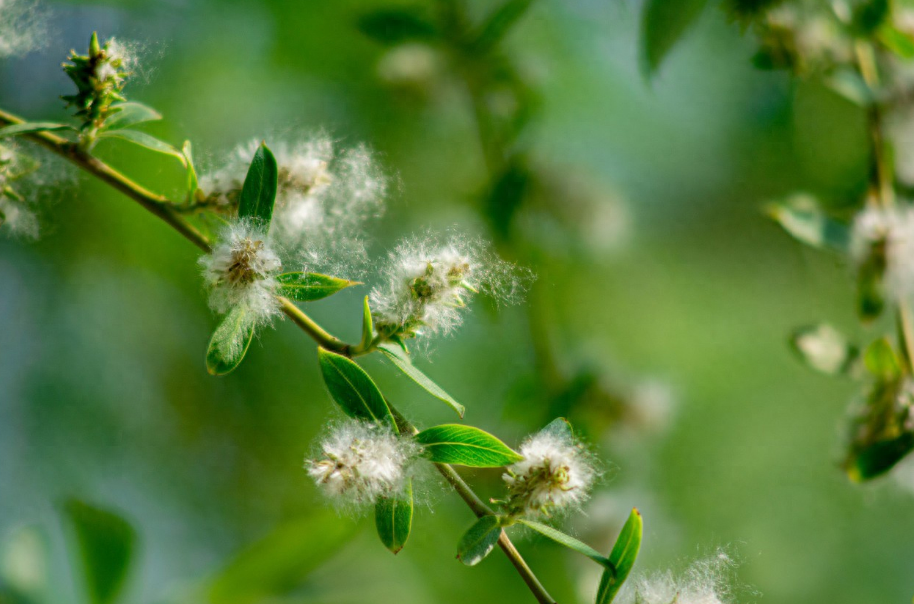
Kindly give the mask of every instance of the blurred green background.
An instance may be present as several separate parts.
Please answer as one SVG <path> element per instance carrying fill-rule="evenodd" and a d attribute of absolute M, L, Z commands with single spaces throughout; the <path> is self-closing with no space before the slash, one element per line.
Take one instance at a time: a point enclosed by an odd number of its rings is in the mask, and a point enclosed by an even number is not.
<path fill-rule="evenodd" d="M 632 505 L 645 514 L 646 535 L 638 570 L 665 569 L 724 545 L 740 559 L 739 580 L 780 604 L 908 602 L 914 590 L 912 487 L 892 477 L 865 487 L 850 485 L 839 468 L 842 424 L 855 386 L 811 373 L 790 357 L 786 337 L 796 325 L 825 319 L 854 334 L 849 269 L 797 245 L 764 218 L 760 208 L 766 200 L 803 188 L 843 205 L 862 191 L 867 170 L 861 112 L 823 88 L 752 68 L 753 42 L 717 10 L 708 11 L 651 84 L 643 81 L 637 62 L 638 3 L 613 0 L 540 0 L 505 42 L 542 102 L 527 139 L 538 164 L 595 183 L 598 201 L 557 237 L 546 227 L 533 265 L 543 308 L 556 333 L 562 364 L 595 367 L 600 379 L 631 384 L 653 379 L 672 391 L 675 404 L 647 427 L 596 423 L 587 430 L 612 469 L 584 516 L 569 528 L 602 550 L 609 547 Z M 240 369 L 223 379 L 206 375 L 202 357 L 215 320 L 205 304 L 193 247 L 113 190 L 59 165 L 71 184 L 46 200 L 40 242 L 0 240 L 0 536 L 26 523 L 40 523 L 51 535 L 54 603 L 80 602 L 56 505 L 71 494 L 124 514 L 140 532 L 140 553 L 123 601 L 142 603 L 194 600 L 194 586 L 225 566 L 239 550 L 283 523 L 316 517 L 313 551 L 320 552 L 330 524 L 358 529 L 320 565 L 279 594 L 255 602 L 528 602 L 533 600 L 502 555 L 469 569 L 454 561 L 455 543 L 472 518 L 459 500 L 432 482 L 405 551 L 392 557 L 376 539 L 371 518 L 337 517 L 301 469 L 303 456 L 334 410 L 318 375 L 314 346 L 286 321 L 261 335 Z M 403 94 L 377 77 L 385 49 L 362 36 L 354 25 L 361 14 L 383 2 L 250 0 L 129 2 L 52 4 L 52 31 L 44 51 L 0 63 L 0 106 L 32 119 L 64 117 L 57 96 L 70 91 L 59 65 L 69 48 L 84 49 L 92 30 L 144 43 L 141 77 L 127 88 L 131 97 L 160 109 L 167 119 L 149 130 L 174 143 L 190 138 L 201 157 L 217 157 L 239 140 L 325 128 L 344 143 L 369 142 L 400 185 L 376 231 L 375 254 L 411 230 L 456 225 L 485 232 L 474 202 L 488 182 L 467 97 L 453 82 L 425 95 Z M 436 342 L 424 369 L 469 407 L 467 420 L 514 443 L 542 424 L 544 410 L 525 403 L 535 366 L 522 308 L 491 310 L 481 300 L 459 335 Z M 521 551 L 560 602 L 590 602 L 599 576 L 591 562 L 541 540 L 519 535 Z M 423 425 L 453 420 L 446 408 L 375 358 L 365 361 L 384 391 Z M 167 190 L 182 178 L 169 160 L 121 148 L 101 154 L 145 184 Z M 312 305 L 314 315 L 341 337 L 357 339 L 362 289 Z M 498 495 L 498 471 L 465 472 L 486 496 Z M 736 600 L 758 600 L 748 588 Z"/>

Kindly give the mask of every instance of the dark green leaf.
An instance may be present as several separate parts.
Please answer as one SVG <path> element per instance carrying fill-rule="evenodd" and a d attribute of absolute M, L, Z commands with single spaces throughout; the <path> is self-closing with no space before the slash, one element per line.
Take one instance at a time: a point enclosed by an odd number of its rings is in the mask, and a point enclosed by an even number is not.
<path fill-rule="evenodd" d="M 243 185 L 239 205 L 238 216 L 243 219 L 247 218 L 259 221 L 264 228 L 268 227 L 272 217 L 278 183 L 278 167 L 274 156 L 263 142 L 257 150 L 250 166 Z"/>
<path fill-rule="evenodd" d="M 483 53 L 487 52 L 499 44 L 507 34 L 527 11 L 534 0 L 507 0 L 489 16 L 483 24 L 477 37 L 473 44 L 475 52 Z"/>
<path fill-rule="evenodd" d="M 476 565 L 490 553 L 496 544 L 501 534 L 502 530 L 499 517 L 492 515 L 487 515 L 478 519 L 461 538 L 458 544 L 457 558 L 464 564 L 470 566 Z"/>
<path fill-rule="evenodd" d="M 252 341 L 255 329 L 255 325 L 243 307 L 235 307 L 223 320 L 214 333 L 209 344 L 206 356 L 206 364 L 208 372 L 213 375 L 224 375 L 235 369 L 243 359 Z"/>
<path fill-rule="evenodd" d="M 243 550 L 223 569 L 212 578 L 209 588 L 209 604 L 250 604 L 267 601 L 291 591 L 301 584 L 308 575 L 327 560 L 356 534 L 358 526 L 355 522 L 341 521 L 336 513 L 310 510 L 308 516 L 280 524 L 266 536 Z"/>
<path fill-rule="evenodd" d="M 78 552 L 84 583 L 89 600 L 93 604 L 111 604 L 123 586 L 135 547 L 136 535 L 134 530 L 128 522 L 114 513 L 94 507 L 73 498 L 64 503 L 63 512 L 71 531 L 75 548 Z"/>
<path fill-rule="evenodd" d="M 411 480 L 407 485 L 406 491 L 401 497 L 393 498 L 382 498 L 376 503 L 375 512 L 376 528 L 381 541 L 392 553 L 397 554 L 405 545 L 411 530 L 414 503 Z"/>
<path fill-rule="evenodd" d="M 674 46 L 697 19 L 705 7 L 707 0 L 647 0 L 643 9 L 641 25 L 641 50 L 643 65 L 647 75 L 653 75 Z"/>
<path fill-rule="evenodd" d="M 887 338 L 881 338 L 871 343 L 867 348 L 864 354 L 864 362 L 867 369 L 875 376 L 885 381 L 890 381 L 900 376 L 902 371 L 901 363 L 894 350 L 891 344 Z"/>
<path fill-rule="evenodd" d="M 858 349 L 847 341 L 842 334 L 826 323 L 801 328 L 795 331 L 791 338 L 791 342 L 795 351 L 808 366 L 816 370 L 829 375 L 834 375 L 849 372 L 859 355 Z"/>
<path fill-rule="evenodd" d="M 306 302 L 320 300 L 359 283 L 317 273 L 291 272 L 279 275 L 277 279 L 281 285 L 280 290 L 280 295 L 298 301 Z"/>
<path fill-rule="evenodd" d="M 373 337 L 373 321 L 369 301 L 369 297 L 365 295 L 363 309 L 362 334 L 360 343 L 360 347 L 363 349 L 367 348 L 372 343 Z"/>
<path fill-rule="evenodd" d="M 425 40 L 433 39 L 438 35 L 437 28 L 428 18 L 425 10 L 419 7 L 404 7 L 400 8 L 392 8 L 380 9 L 363 16 L 358 20 L 358 27 L 361 32 L 370 38 L 385 45 L 394 45 L 410 41 Z"/>
<path fill-rule="evenodd" d="M 186 168 L 186 160 L 184 154 L 180 151 L 172 146 L 144 132 L 132 130 L 113 130 L 109 131 L 105 131 L 99 134 L 99 139 L 121 139 L 132 143 L 150 150 L 156 152 L 174 157 Z"/>
<path fill-rule="evenodd" d="M 332 397 L 345 413 L 351 417 L 390 426 L 394 432 L 399 432 L 388 406 L 380 391 L 367 373 L 353 361 L 341 355 L 319 348 L 319 362 L 325 383 Z"/>
<path fill-rule="evenodd" d="M 833 220 L 825 215 L 810 196 L 798 195 L 781 204 L 773 204 L 768 206 L 767 213 L 773 219 L 792 236 L 798 240 L 814 247 L 829 249 L 845 254 L 849 246 L 850 238 L 850 230 L 846 225 Z"/>
<path fill-rule="evenodd" d="M 100 130 L 101 132 L 121 129 L 145 122 L 161 120 L 163 116 L 153 109 L 140 103 L 132 102 L 125 102 L 111 106 L 111 116 L 106 119 L 103 126 Z"/>
<path fill-rule="evenodd" d="M 885 23 L 890 13 L 890 4 L 889 0 L 866 0 L 855 4 L 852 19 L 852 25 L 859 35 L 867 37 L 871 35 Z"/>
<path fill-rule="evenodd" d="M 536 531 L 552 540 L 585 556 L 604 567 L 612 569 L 607 558 L 588 545 L 568 535 L 549 526 L 537 522 L 521 519 L 518 522 Z"/>
<path fill-rule="evenodd" d="M 885 303 L 883 280 L 887 264 L 884 241 L 872 246 L 863 261 L 859 264 L 857 274 L 857 308 L 860 319 L 866 322 L 871 321 L 879 317 L 884 309 Z"/>
<path fill-rule="evenodd" d="M 42 132 L 66 130 L 76 131 L 74 127 L 68 125 L 49 122 L 24 122 L 26 123 L 16 124 L 0 128 L 0 138 L 17 135 L 30 134 Z"/>
<path fill-rule="evenodd" d="M 462 418 L 465 412 L 465 407 L 458 402 L 417 368 L 413 364 L 402 348 L 396 344 L 383 344 L 378 347 L 381 352 L 389 359 L 404 373 L 428 392 L 435 397 L 451 406 L 457 413 Z"/>
<path fill-rule="evenodd" d="M 609 604 L 613 601 L 629 575 L 634 565 L 640 549 L 643 532 L 643 524 L 641 516 L 637 509 L 633 509 L 620 534 L 609 556 L 609 563 L 611 567 L 604 571 L 597 591 L 596 604 Z"/>
<path fill-rule="evenodd" d="M 875 442 L 857 453 L 849 460 L 846 470 L 850 478 L 856 482 L 861 482 L 875 478 L 885 473 L 891 469 L 914 449 L 914 433 L 907 432 L 895 438 Z"/>
<path fill-rule="evenodd" d="M 495 437 L 475 427 L 453 424 L 445 424 L 426 429 L 416 435 L 416 441 L 423 445 L 423 455 L 435 463 L 444 463 L 476 467 L 502 467 L 521 460 L 521 456 Z"/>

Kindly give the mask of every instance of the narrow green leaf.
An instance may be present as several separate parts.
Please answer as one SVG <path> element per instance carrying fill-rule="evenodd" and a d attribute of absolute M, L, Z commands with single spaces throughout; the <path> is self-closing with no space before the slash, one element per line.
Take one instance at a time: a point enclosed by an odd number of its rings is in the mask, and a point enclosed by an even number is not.
<path fill-rule="evenodd" d="M 248 546 L 210 579 L 208 604 L 253 604 L 272 600 L 293 590 L 304 582 L 307 576 L 327 560 L 357 533 L 358 524 L 341 521 L 335 512 L 310 510 L 307 516 L 282 523 L 261 539 Z"/>
<path fill-rule="evenodd" d="M 193 201 L 195 195 L 198 188 L 199 188 L 197 172 L 194 165 L 191 142 L 189 140 L 184 142 L 182 149 L 187 168 L 187 177 L 186 182 L 188 197 L 189 201 Z"/>
<path fill-rule="evenodd" d="M 489 16 L 483 24 L 477 37 L 472 46 L 476 52 L 483 53 L 487 52 L 498 45 L 512 28 L 528 10 L 534 0 L 507 0 Z"/>
<path fill-rule="evenodd" d="M 274 156 L 263 142 L 256 152 L 250 166 L 243 185 L 239 205 L 238 214 L 240 218 L 249 218 L 259 221 L 264 228 L 268 227 L 272 217 L 278 183 L 278 167 Z"/>
<path fill-rule="evenodd" d="M 24 122 L 26 123 L 16 124 L 0 128 L 0 138 L 18 135 L 31 134 L 42 132 L 66 130 L 74 131 L 77 129 L 72 126 L 63 124 L 48 122 Z"/>
<path fill-rule="evenodd" d="M 849 477 L 856 482 L 863 482 L 881 476 L 887 472 L 914 450 L 914 433 L 907 432 L 895 438 L 875 442 L 853 456 L 847 463 L 846 470 Z"/>
<path fill-rule="evenodd" d="M 631 514 L 622 529 L 609 557 L 610 568 L 604 571 L 597 591 L 596 604 L 610 604 L 616 596 L 633 568 L 640 549 L 643 533 L 643 520 L 637 509 L 633 509 Z"/>
<path fill-rule="evenodd" d="M 495 437 L 475 427 L 453 424 L 445 424 L 426 429 L 416 435 L 416 441 L 423 446 L 423 455 L 435 463 L 444 463 L 474 467 L 502 467 L 521 460 L 521 456 Z"/>
<path fill-rule="evenodd" d="M 135 102 L 125 102 L 111 106 L 112 115 L 106 119 L 103 126 L 100 130 L 101 132 L 110 131 L 126 128 L 134 125 L 151 121 L 162 120 L 162 115 L 155 110 L 145 105 Z"/>
<path fill-rule="evenodd" d="M 74 546 L 78 553 L 85 587 L 91 604 L 109 604 L 114 601 L 124 584 L 135 547 L 136 533 L 129 523 L 118 515 L 89 505 L 74 499 L 69 499 L 64 503 L 63 514 L 71 530 Z"/>
<path fill-rule="evenodd" d="M 871 343 L 867 348 L 864 354 L 864 362 L 867 369 L 875 376 L 880 378 L 885 381 L 889 381 L 899 377 L 902 371 L 901 363 L 892 346 L 887 337 L 883 337 Z"/>
<path fill-rule="evenodd" d="M 382 542 L 392 553 L 396 554 L 403 549 L 410 534 L 414 507 L 412 485 L 410 481 L 405 492 L 401 497 L 393 498 L 383 498 L 378 501 L 375 508 L 375 516 L 377 532 Z"/>
<path fill-rule="evenodd" d="M 489 554 L 497 543 L 502 531 L 499 517 L 492 515 L 487 515 L 478 519 L 459 540 L 457 557 L 464 565 L 473 566 L 477 564 Z"/>
<path fill-rule="evenodd" d="M 847 341 L 841 333 L 827 323 L 798 328 L 791 337 L 791 343 L 800 358 L 811 368 L 825 374 L 832 375 L 847 373 L 854 365 L 859 356 L 859 350 Z"/>
<path fill-rule="evenodd" d="M 243 307 L 238 307 L 229 312 L 215 331 L 209 344 L 206 356 L 206 364 L 208 372 L 213 375 L 224 375 L 235 369 L 242 361 L 253 339 L 255 329 L 255 325 Z"/>
<path fill-rule="evenodd" d="M 607 558 L 588 545 L 568 535 L 549 526 L 537 522 L 521 519 L 518 522 L 536 531 L 554 541 L 579 553 L 589 558 L 595 562 L 606 568 L 612 569 Z"/>
<path fill-rule="evenodd" d="M 643 9 L 641 25 L 641 54 L 645 73 L 649 76 L 656 72 L 667 55 L 701 14 L 708 0 L 647 0 Z"/>
<path fill-rule="evenodd" d="M 383 396 L 369 375 L 353 361 L 341 355 L 318 348 L 319 362 L 325 383 L 332 397 L 345 413 L 351 417 L 388 425 L 396 434 L 398 430 L 389 408 Z"/>
<path fill-rule="evenodd" d="M 841 253 L 846 253 L 850 240 L 850 231 L 847 225 L 838 222 L 826 216 L 811 197 L 806 195 L 797 195 L 782 203 L 768 205 L 767 211 L 768 215 L 797 240 L 817 248 L 829 249 Z"/>
<path fill-rule="evenodd" d="M 364 349 L 370 345 L 374 337 L 373 330 L 373 320 L 369 303 L 369 296 L 365 296 L 363 308 L 362 333 L 360 344 L 360 347 Z"/>
<path fill-rule="evenodd" d="M 169 144 L 162 141 L 144 132 L 133 130 L 112 130 L 99 133 L 99 139 L 121 139 L 127 141 L 155 152 L 171 156 L 181 162 L 182 166 L 186 167 L 186 160 L 183 153 Z"/>
<path fill-rule="evenodd" d="M 405 374 L 433 396 L 446 403 L 456 411 L 459 417 L 463 418 L 466 408 L 458 402 L 439 386 L 413 365 L 411 361 L 403 349 L 401 344 L 382 344 L 377 348 Z"/>
<path fill-rule="evenodd" d="M 281 285 L 280 290 L 280 295 L 298 301 L 306 302 L 320 300 L 349 287 L 360 283 L 317 273 L 295 272 L 280 274 L 277 279 Z"/>
<path fill-rule="evenodd" d="M 362 33 L 375 41 L 385 45 L 394 45 L 412 41 L 417 41 L 433 39 L 438 35 L 437 26 L 426 16 L 426 11 L 419 7 L 383 8 L 361 16 L 358 20 L 357 26 Z"/>

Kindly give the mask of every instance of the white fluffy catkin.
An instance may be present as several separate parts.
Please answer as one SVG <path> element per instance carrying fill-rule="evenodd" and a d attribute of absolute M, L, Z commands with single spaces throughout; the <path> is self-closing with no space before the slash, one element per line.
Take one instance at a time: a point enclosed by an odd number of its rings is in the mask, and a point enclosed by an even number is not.
<path fill-rule="evenodd" d="M 668 572 L 633 577 L 628 580 L 616 600 L 617 604 L 729 604 L 733 603 L 731 577 L 735 563 L 727 553 L 720 549 L 715 555 L 693 562 L 684 573 L 678 575 Z"/>
<path fill-rule="evenodd" d="M 28 0 L 0 0 L 0 58 L 7 57 L 19 56 L 38 49 L 44 45 L 48 37 L 46 21 L 43 11 L 38 8 L 36 3 Z"/>
<path fill-rule="evenodd" d="M 868 207 L 856 216 L 853 226 L 851 252 L 852 258 L 858 265 L 866 260 L 873 247 L 884 243 L 886 264 L 884 283 L 889 293 L 900 298 L 910 298 L 914 293 L 914 207 L 906 205 L 889 208 Z"/>

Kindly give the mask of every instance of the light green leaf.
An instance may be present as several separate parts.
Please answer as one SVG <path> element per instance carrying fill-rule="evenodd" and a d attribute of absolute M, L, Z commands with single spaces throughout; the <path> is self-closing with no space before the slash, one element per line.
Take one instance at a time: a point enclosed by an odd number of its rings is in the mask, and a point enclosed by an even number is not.
<path fill-rule="evenodd" d="M 852 368 L 859 355 L 858 349 L 847 341 L 841 333 L 826 323 L 798 328 L 791 337 L 791 343 L 794 349 L 804 362 L 813 369 L 829 375 L 834 375 L 846 373 Z"/>
<path fill-rule="evenodd" d="M 67 130 L 75 131 L 77 129 L 72 126 L 63 124 L 48 122 L 24 122 L 26 123 L 15 124 L 0 128 L 0 138 L 18 135 L 31 134 L 42 132 Z"/>
<path fill-rule="evenodd" d="M 231 310 L 215 331 L 209 344 L 206 356 L 206 364 L 208 372 L 213 375 L 224 375 L 235 369 L 242 361 L 253 339 L 255 328 L 255 324 L 244 307 L 237 307 Z"/>
<path fill-rule="evenodd" d="M 497 543 L 502 531 L 499 517 L 492 515 L 487 515 L 478 519 L 461 538 L 458 544 L 457 558 L 464 564 L 468 566 L 475 566 L 489 554 Z"/>
<path fill-rule="evenodd" d="M 369 297 L 365 295 L 363 309 L 362 332 L 360 347 L 363 349 L 367 348 L 372 343 L 373 337 L 373 320 L 369 303 Z"/>
<path fill-rule="evenodd" d="M 585 556 L 604 567 L 612 568 L 607 558 L 588 545 L 568 535 L 549 526 L 537 522 L 521 519 L 518 522 L 536 531 L 552 540 Z"/>
<path fill-rule="evenodd" d="M 187 168 L 187 186 L 188 200 L 193 201 L 196 192 L 199 187 L 198 178 L 193 159 L 191 142 L 189 140 L 184 142 L 182 149 Z"/>
<path fill-rule="evenodd" d="M 155 110 L 145 105 L 135 102 L 126 102 L 111 106 L 112 115 L 106 119 L 100 132 L 111 131 L 126 128 L 138 124 L 162 119 L 162 115 Z"/>
<path fill-rule="evenodd" d="M 392 553 L 396 554 L 403 549 L 410 534 L 414 507 L 412 485 L 409 480 L 405 493 L 398 497 L 383 497 L 376 503 L 375 512 L 375 517 L 377 532 L 382 542 Z"/>
<path fill-rule="evenodd" d="M 643 533 L 643 520 L 637 509 L 633 509 L 630 516 L 623 527 L 609 557 L 610 568 L 604 571 L 597 591 L 596 604 L 609 604 L 613 601 L 629 575 L 635 563 L 640 549 Z"/>
<path fill-rule="evenodd" d="M 400 369 L 404 373 L 433 396 L 446 403 L 454 409 L 461 418 L 465 415 L 465 407 L 458 402 L 439 386 L 413 365 L 411 361 L 400 345 L 389 343 L 379 345 L 378 349 Z"/>
<path fill-rule="evenodd" d="M 353 361 L 341 355 L 319 348 L 318 351 L 320 367 L 327 387 L 332 397 L 345 413 L 351 417 L 390 426 L 394 433 L 398 432 L 397 425 L 383 396 L 369 375 Z"/>
<path fill-rule="evenodd" d="M 259 221 L 264 228 L 268 228 L 272 217 L 278 183 L 278 167 L 274 156 L 263 142 L 257 150 L 250 166 L 243 185 L 239 205 L 238 216 L 243 219 L 248 218 Z"/>
<path fill-rule="evenodd" d="M 135 547 L 136 533 L 129 523 L 118 515 L 89 505 L 74 499 L 69 499 L 64 503 L 63 514 L 71 530 L 74 548 L 78 553 L 84 584 L 89 600 L 93 604 L 109 604 L 114 601 L 123 586 Z"/>
<path fill-rule="evenodd" d="M 295 272 L 280 274 L 277 279 L 281 285 L 280 290 L 280 295 L 298 301 L 306 302 L 320 300 L 349 287 L 360 283 L 317 273 Z"/>
<path fill-rule="evenodd" d="M 881 43 L 892 52 L 902 58 L 907 59 L 914 58 L 914 37 L 888 23 L 879 29 L 878 39 Z"/>
<path fill-rule="evenodd" d="M 495 437 L 475 427 L 453 424 L 445 424 L 426 429 L 416 435 L 416 441 L 423 446 L 423 455 L 435 463 L 444 463 L 476 467 L 502 467 L 521 460 L 521 456 Z"/>
<path fill-rule="evenodd" d="M 14 591 L 16 595 L 25 597 L 29 601 L 39 602 L 47 599 L 47 590 L 49 586 L 49 565 L 50 559 L 49 540 L 47 534 L 39 526 L 20 526 L 2 538 L 0 557 L 0 583 Z M 0 602 L 4 601 L 0 592 Z"/>
<path fill-rule="evenodd" d="M 312 512 L 308 516 L 282 523 L 261 539 L 248 546 L 212 578 L 209 587 L 209 604 L 250 604 L 267 601 L 292 591 L 302 583 L 306 577 L 327 560 L 356 534 L 358 527 L 357 523 L 342 521 L 335 512 Z"/>
<path fill-rule="evenodd" d="M 708 0 L 647 0 L 643 9 L 641 24 L 641 53 L 644 70 L 647 75 L 653 75 L 671 50 L 700 15 Z"/>
<path fill-rule="evenodd" d="M 122 139 L 155 152 L 171 156 L 181 162 L 182 166 L 186 167 L 186 160 L 183 153 L 169 144 L 154 137 L 144 132 L 132 130 L 112 130 L 99 133 L 99 139 Z"/>
<path fill-rule="evenodd" d="M 891 344 L 887 338 L 883 337 L 871 343 L 867 348 L 864 355 L 864 362 L 867 369 L 874 375 L 885 381 L 890 381 L 900 376 L 902 371 L 902 365 Z"/>
<path fill-rule="evenodd" d="M 773 219 L 792 236 L 800 241 L 817 248 L 829 249 L 841 253 L 847 253 L 850 241 L 850 231 L 847 225 L 838 222 L 825 215 L 812 197 L 803 194 L 794 196 L 783 203 L 772 204 L 767 207 L 767 213 Z"/>

